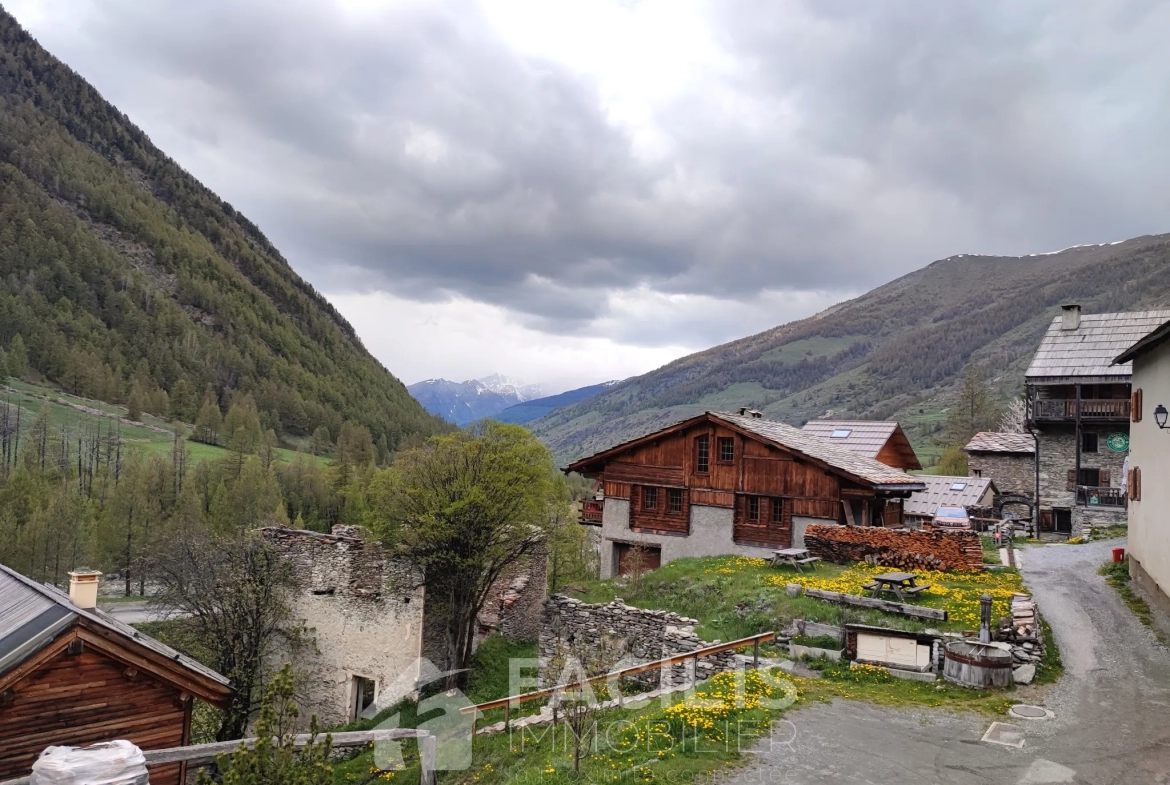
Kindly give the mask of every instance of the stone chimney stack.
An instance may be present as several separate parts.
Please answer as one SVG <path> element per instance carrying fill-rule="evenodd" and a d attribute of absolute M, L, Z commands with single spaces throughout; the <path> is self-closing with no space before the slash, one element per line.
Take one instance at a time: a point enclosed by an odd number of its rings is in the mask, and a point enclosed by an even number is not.
<path fill-rule="evenodd" d="M 1079 328 L 1081 313 L 1081 306 L 1078 304 L 1067 304 L 1061 306 L 1062 310 L 1062 315 L 1061 330 L 1075 330 Z"/>
<path fill-rule="evenodd" d="M 70 578 L 69 596 L 71 601 L 77 608 L 85 610 L 92 610 L 96 608 L 97 602 L 99 583 L 101 572 L 90 570 L 79 570 L 69 572 Z"/>

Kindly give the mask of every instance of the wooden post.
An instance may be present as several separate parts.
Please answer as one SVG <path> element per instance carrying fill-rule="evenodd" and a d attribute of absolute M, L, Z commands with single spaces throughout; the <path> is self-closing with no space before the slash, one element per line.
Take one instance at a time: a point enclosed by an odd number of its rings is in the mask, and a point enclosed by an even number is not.
<path fill-rule="evenodd" d="M 510 728 L 510 711 L 511 703 L 509 702 L 504 706 L 505 714 L 504 727 L 506 731 Z"/>
<path fill-rule="evenodd" d="M 420 785 L 436 785 L 437 745 L 437 738 L 432 734 L 428 733 L 419 739 L 421 772 Z M 474 741 L 474 729 L 471 740 Z"/>
<path fill-rule="evenodd" d="M 759 639 L 756 639 L 753 643 L 753 666 L 758 668 L 759 664 Z"/>

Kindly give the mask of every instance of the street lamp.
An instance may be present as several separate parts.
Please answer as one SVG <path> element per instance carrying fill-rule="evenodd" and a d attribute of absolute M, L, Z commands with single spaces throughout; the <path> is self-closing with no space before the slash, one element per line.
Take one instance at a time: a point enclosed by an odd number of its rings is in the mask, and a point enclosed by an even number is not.
<path fill-rule="evenodd" d="M 1160 404 L 1154 409 L 1154 416 L 1157 426 L 1161 429 L 1165 429 L 1167 426 L 1167 420 L 1170 413 L 1164 405 Z"/>

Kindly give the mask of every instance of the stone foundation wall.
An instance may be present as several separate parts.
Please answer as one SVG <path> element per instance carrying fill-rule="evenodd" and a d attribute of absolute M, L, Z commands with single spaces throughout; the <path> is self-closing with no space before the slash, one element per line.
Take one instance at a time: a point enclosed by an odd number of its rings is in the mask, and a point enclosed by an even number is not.
<path fill-rule="evenodd" d="M 1126 508 L 1114 507 L 1098 507 L 1082 505 L 1074 508 L 1072 512 L 1073 536 L 1080 536 L 1086 539 L 1091 537 L 1095 528 L 1103 528 L 1111 526 L 1128 524 L 1128 514 Z"/>
<path fill-rule="evenodd" d="M 697 621 L 668 611 L 641 609 L 626 605 L 620 598 L 605 604 L 588 604 L 560 594 L 549 597 L 544 606 L 539 644 L 539 652 L 542 662 L 550 662 L 561 645 L 588 646 L 600 645 L 603 640 L 617 643 L 624 656 L 620 667 L 653 661 L 676 654 L 687 653 L 710 644 L 701 640 L 693 631 Z M 698 659 L 698 677 L 704 679 L 720 671 L 734 669 L 735 663 L 734 652 L 726 652 Z M 680 683 L 687 678 L 688 666 L 680 665 L 671 670 L 671 683 Z M 559 674 L 541 673 L 546 684 Z M 646 675 L 656 681 L 662 675 L 656 672 Z"/>
<path fill-rule="evenodd" d="M 1033 455 L 1020 454 L 986 453 L 973 452 L 968 455 L 969 475 L 992 479 L 1000 495 L 1022 495 L 1029 499 L 1033 499 L 1035 495 L 1035 459 Z"/>
<path fill-rule="evenodd" d="M 871 556 L 878 564 L 902 569 L 983 570 L 982 549 L 979 536 L 971 532 L 956 532 L 892 530 L 880 527 L 863 527 L 828 525 L 808 526 L 805 535 L 805 545 L 812 554 L 830 562 L 845 564 L 864 560 Z"/>
<path fill-rule="evenodd" d="M 494 583 L 479 617 L 479 629 L 482 636 L 497 633 L 512 641 L 536 641 L 540 635 L 543 604 L 547 597 L 547 552 L 541 550 L 509 566 Z"/>

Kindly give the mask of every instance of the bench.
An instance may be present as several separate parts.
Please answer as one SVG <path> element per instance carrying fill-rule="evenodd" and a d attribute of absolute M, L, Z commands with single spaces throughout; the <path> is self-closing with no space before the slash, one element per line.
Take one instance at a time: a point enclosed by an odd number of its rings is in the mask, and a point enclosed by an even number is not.
<path fill-rule="evenodd" d="M 930 588 L 930 584 L 924 584 L 922 585 L 918 585 L 902 589 L 902 594 L 915 595 Z"/>
<path fill-rule="evenodd" d="M 802 559 L 798 559 L 795 564 L 802 565 L 810 565 L 815 568 L 817 562 L 821 561 L 821 557 L 810 557 Z"/>
<path fill-rule="evenodd" d="M 862 589 L 870 590 L 874 590 L 878 588 L 878 582 L 874 581 L 863 585 Z"/>

